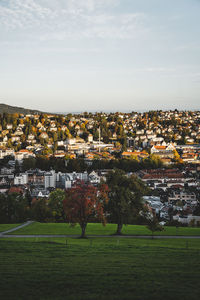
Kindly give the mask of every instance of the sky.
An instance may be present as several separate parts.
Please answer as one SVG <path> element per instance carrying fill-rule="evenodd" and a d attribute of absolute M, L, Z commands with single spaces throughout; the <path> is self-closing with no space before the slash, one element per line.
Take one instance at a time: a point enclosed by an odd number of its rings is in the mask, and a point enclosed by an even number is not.
<path fill-rule="evenodd" d="M 54 112 L 109 111 L 144 111 L 161 109 L 200 110 L 200 0 L 31 0 L 0 0 L 0 103 Z"/>

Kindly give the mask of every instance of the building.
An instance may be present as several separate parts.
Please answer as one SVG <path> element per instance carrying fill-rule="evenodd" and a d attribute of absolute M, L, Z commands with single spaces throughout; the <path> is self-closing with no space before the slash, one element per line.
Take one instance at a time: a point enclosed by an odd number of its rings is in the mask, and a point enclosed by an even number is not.
<path fill-rule="evenodd" d="M 56 186 L 56 174 L 54 170 L 53 170 L 49 172 L 46 172 L 44 176 L 44 181 L 45 189 L 51 188 L 55 188 Z"/>
<path fill-rule="evenodd" d="M 28 182 L 28 174 L 26 173 L 22 174 L 18 175 L 20 176 L 15 176 L 14 179 L 14 185 L 26 185 Z"/>

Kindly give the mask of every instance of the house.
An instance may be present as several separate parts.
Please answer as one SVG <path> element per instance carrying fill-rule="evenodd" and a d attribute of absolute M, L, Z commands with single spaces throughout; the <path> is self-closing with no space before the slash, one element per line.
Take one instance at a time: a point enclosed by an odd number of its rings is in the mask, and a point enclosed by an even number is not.
<path fill-rule="evenodd" d="M 29 134 L 28 136 L 28 140 L 34 140 L 35 138 L 36 137 L 32 134 Z"/>
<path fill-rule="evenodd" d="M 45 171 L 42 171 L 38 169 L 34 169 L 36 170 L 30 170 L 26 172 L 28 175 L 28 184 L 32 186 L 44 186 L 44 177 Z"/>
<path fill-rule="evenodd" d="M 11 124 L 7 124 L 6 128 L 9 130 L 11 130 L 13 127 L 13 125 Z"/>
<path fill-rule="evenodd" d="M 14 133 L 15 136 L 20 136 L 24 134 L 24 133 L 21 129 L 17 129 Z"/>
<path fill-rule="evenodd" d="M 43 139 L 48 139 L 49 137 L 47 133 L 46 132 L 42 132 L 39 137 Z"/>
<path fill-rule="evenodd" d="M 192 221 L 194 224 L 195 225 L 200 224 L 200 216 L 194 216 L 191 214 L 190 214 L 186 216 L 181 216 L 180 214 L 176 214 L 178 215 L 173 216 L 173 220 L 177 221 L 183 224 L 190 224 Z"/>
<path fill-rule="evenodd" d="M 186 181 L 186 177 L 185 176 L 180 170 L 176 169 L 160 169 L 152 170 L 154 169 L 150 170 L 142 170 L 136 173 L 141 178 L 141 180 L 148 184 L 152 187 L 156 189 L 160 188 L 158 189 L 166 190 L 171 187 L 175 185 L 181 185 L 183 188 Z"/>
<path fill-rule="evenodd" d="M 197 153 L 184 153 L 181 155 L 181 159 L 185 162 L 189 162 L 187 163 L 192 162 L 193 162 L 197 159 L 198 155 Z"/>
<path fill-rule="evenodd" d="M 48 198 L 50 194 L 50 192 L 48 190 L 39 188 L 35 188 L 37 189 L 33 189 L 31 193 L 31 197 L 33 198 L 37 197 L 35 198 Z"/>
<path fill-rule="evenodd" d="M 88 143 L 93 143 L 93 136 L 94 135 L 90 134 L 88 136 Z"/>
<path fill-rule="evenodd" d="M 21 149 L 20 151 L 16 152 L 15 153 L 15 159 L 19 161 L 20 161 L 27 158 L 31 157 L 35 157 L 35 154 L 33 152 L 29 151 L 26 149 Z"/>
<path fill-rule="evenodd" d="M 19 175 L 14 177 L 14 185 L 26 185 L 28 182 L 28 174 L 26 173 L 22 174 Z"/>
<path fill-rule="evenodd" d="M 93 171 L 89 174 L 88 178 L 90 183 L 94 185 L 96 185 L 100 184 L 101 177 L 94 171 Z"/>
<path fill-rule="evenodd" d="M 122 158 L 128 158 L 139 159 L 143 159 L 149 157 L 149 154 L 147 152 L 143 151 L 135 151 L 133 152 L 123 152 L 122 154 Z"/>
<path fill-rule="evenodd" d="M 7 193 L 10 187 L 11 186 L 6 184 L 4 185 L 0 185 L 0 194 L 4 194 Z"/>
<path fill-rule="evenodd" d="M 57 127 L 50 127 L 50 131 L 53 132 L 57 132 Z"/>
<path fill-rule="evenodd" d="M 65 157 L 65 152 L 61 151 L 56 151 L 56 153 L 54 155 L 55 158 L 61 158 Z"/>
<path fill-rule="evenodd" d="M 15 135 L 11 137 L 11 141 L 14 142 L 19 142 L 20 141 L 20 137 L 19 136 L 15 136 Z"/>
<path fill-rule="evenodd" d="M 0 159 L 2 159 L 7 156 L 14 156 L 15 153 L 13 149 L 0 149 Z"/>
<path fill-rule="evenodd" d="M 167 144 L 169 145 L 164 146 L 166 145 L 162 145 L 152 146 L 151 151 L 152 154 L 156 154 L 158 155 L 159 153 L 163 153 L 167 154 L 172 152 L 176 150 L 175 146 L 172 144 Z"/>
<path fill-rule="evenodd" d="M 191 192 L 182 191 L 178 192 L 180 191 L 174 191 L 168 198 L 168 202 L 171 203 L 173 203 L 181 201 L 189 202 L 193 202 L 197 200 L 195 193 Z"/>

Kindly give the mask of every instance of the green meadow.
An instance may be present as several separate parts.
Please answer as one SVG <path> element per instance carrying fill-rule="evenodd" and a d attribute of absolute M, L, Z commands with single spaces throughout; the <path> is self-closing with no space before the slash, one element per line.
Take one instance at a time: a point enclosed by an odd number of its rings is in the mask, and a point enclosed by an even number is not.
<path fill-rule="evenodd" d="M 118 238 L 114 237 L 108 238 L 87 238 L 86 239 L 72 238 L 38 238 L 0 239 L 0 299 L 57 299 L 80 300 L 121 300 L 138 299 L 142 300 L 179 299 L 183 300 L 194 299 L 199 299 L 200 291 L 199 283 L 200 269 L 200 240 L 174 239 L 150 239 Z"/>
<path fill-rule="evenodd" d="M 28 226 L 20 229 L 9 234 L 20 234 L 24 235 L 37 234 L 64 235 L 80 235 L 81 231 L 79 224 L 72 228 L 69 224 L 63 223 L 44 223 L 34 222 Z M 180 227 L 178 228 L 174 227 L 166 226 L 164 231 L 160 232 L 155 232 L 155 235 L 176 235 L 185 236 L 183 235 L 190 236 L 196 236 L 200 235 L 200 228 L 196 227 Z M 87 225 L 86 234 L 89 235 L 113 235 L 116 231 L 116 224 L 108 224 L 104 226 L 98 223 L 90 223 Z M 141 225 L 124 225 L 122 232 L 125 235 L 151 235 L 151 233 L 145 226 Z"/>
<path fill-rule="evenodd" d="M 6 231 L 16 227 L 21 224 L 0 224 L 0 232 Z"/>

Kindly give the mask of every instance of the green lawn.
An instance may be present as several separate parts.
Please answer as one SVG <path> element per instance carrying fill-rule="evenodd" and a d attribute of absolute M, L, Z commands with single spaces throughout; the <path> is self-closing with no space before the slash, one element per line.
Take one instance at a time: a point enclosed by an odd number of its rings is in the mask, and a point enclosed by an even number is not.
<path fill-rule="evenodd" d="M 46 239 L 42 238 L 30 238 L 25 240 L 17 239 L 8 240 L 0 239 L 0 299 L 45 299 L 90 300 L 152 300 L 168 299 L 175 300 L 194 300 L 199 299 L 200 291 L 199 283 L 200 269 L 200 240 L 148 240 L 108 238 L 91 238 L 87 239 L 57 238 Z"/>
<path fill-rule="evenodd" d="M 26 227 L 25 227 L 9 234 L 52 234 L 52 235 L 57 234 L 80 234 L 81 230 L 79 225 L 72 227 L 65 223 L 43 223 L 35 222 Z M 94 223 L 89 223 L 86 230 L 86 235 L 111 235 L 115 233 L 116 229 L 116 224 L 108 224 L 104 227 L 102 224 Z M 165 227 L 165 230 L 161 232 L 156 232 L 155 235 L 194 235 L 200 235 L 200 228 L 182 227 L 176 229 L 176 227 Z M 123 234 L 130 235 L 150 235 L 151 233 L 145 226 L 139 225 L 128 225 L 123 227 Z"/>
<path fill-rule="evenodd" d="M 19 226 L 21 224 L 0 224 L 0 232 L 6 231 L 15 227 Z"/>

